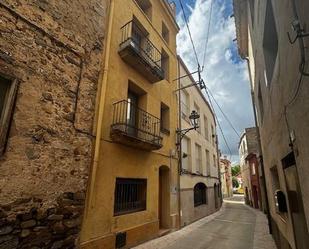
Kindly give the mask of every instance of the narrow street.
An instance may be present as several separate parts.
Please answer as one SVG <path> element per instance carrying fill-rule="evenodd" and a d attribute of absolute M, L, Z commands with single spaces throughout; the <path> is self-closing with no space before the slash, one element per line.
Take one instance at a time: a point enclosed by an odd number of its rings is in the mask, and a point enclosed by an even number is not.
<path fill-rule="evenodd" d="M 200 220 L 178 231 L 136 247 L 134 249 L 218 249 L 271 249 L 276 248 L 272 239 L 268 232 L 267 222 L 265 216 L 260 212 L 244 205 L 243 196 L 237 196 L 237 195 L 224 201 L 223 207 L 218 213 Z"/>

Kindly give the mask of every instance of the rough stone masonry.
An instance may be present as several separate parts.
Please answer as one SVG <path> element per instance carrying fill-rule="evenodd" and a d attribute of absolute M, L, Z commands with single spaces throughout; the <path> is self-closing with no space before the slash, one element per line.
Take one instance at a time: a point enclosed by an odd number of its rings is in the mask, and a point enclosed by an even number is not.
<path fill-rule="evenodd" d="M 76 248 L 84 208 L 85 194 L 94 141 L 93 130 L 95 115 L 95 104 L 102 61 L 106 15 L 107 1 L 91 0 L 0 0 L 0 75 L 7 75 L 18 80 L 18 91 L 12 115 L 7 142 L 4 154 L 0 156 L 0 249 L 23 248 Z"/>

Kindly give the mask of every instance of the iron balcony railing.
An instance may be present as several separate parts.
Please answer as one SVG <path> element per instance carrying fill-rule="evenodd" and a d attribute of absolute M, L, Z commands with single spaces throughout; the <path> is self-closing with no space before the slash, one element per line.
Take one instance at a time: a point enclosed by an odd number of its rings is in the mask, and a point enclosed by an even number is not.
<path fill-rule="evenodd" d="M 164 76 L 164 71 L 162 67 L 162 54 L 148 38 L 146 32 L 140 28 L 138 24 L 133 20 L 131 20 L 123 26 L 121 28 L 121 40 L 120 47 L 126 43 L 130 43 L 138 54 L 152 67 L 160 71 Z"/>
<path fill-rule="evenodd" d="M 113 116 L 112 131 L 120 133 L 126 137 L 130 137 L 143 142 L 150 144 L 155 148 L 152 149 L 158 149 L 162 147 L 162 138 L 160 135 L 160 119 L 143 110 L 126 100 L 122 100 L 113 104 Z"/>

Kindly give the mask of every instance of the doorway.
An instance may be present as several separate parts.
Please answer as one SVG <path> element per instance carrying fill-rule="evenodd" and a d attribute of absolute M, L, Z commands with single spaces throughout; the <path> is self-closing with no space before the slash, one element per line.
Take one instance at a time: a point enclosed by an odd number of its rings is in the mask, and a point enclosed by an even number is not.
<path fill-rule="evenodd" d="M 253 205 L 255 209 L 258 209 L 259 207 L 259 202 L 258 193 L 257 186 L 253 185 L 252 188 L 253 202 L 254 202 Z"/>
<path fill-rule="evenodd" d="M 289 153 L 282 161 L 287 188 L 287 191 L 289 203 L 293 226 L 295 241 L 297 249 L 309 249 L 309 237 L 304 210 L 303 203 L 300 186 L 297 169 L 295 158 L 293 152 Z"/>
<path fill-rule="evenodd" d="M 170 196 L 169 190 L 170 186 L 169 181 L 169 168 L 166 166 L 161 166 L 159 169 L 159 203 L 158 208 L 159 224 L 159 228 L 163 230 L 163 229 L 167 229 L 170 227 L 169 223 L 170 206 L 169 202 L 170 202 Z"/>
<path fill-rule="evenodd" d="M 128 91 L 128 98 L 127 117 L 127 126 L 128 124 L 127 130 L 128 128 L 127 133 L 130 135 L 135 136 L 137 132 L 137 128 L 138 128 L 136 124 L 138 123 L 138 108 L 137 110 L 138 103 L 138 99 L 139 99 L 138 95 L 130 91 Z"/>

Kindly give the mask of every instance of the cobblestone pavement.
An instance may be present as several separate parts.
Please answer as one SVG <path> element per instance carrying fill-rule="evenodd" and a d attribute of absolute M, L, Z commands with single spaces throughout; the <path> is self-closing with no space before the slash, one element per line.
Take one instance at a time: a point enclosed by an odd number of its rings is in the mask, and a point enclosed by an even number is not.
<path fill-rule="evenodd" d="M 277 249 L 272 238 L 268 233 L 267 221 L 265 215 L 259 211 L 246 206 L 243 201 L 243 196 L 236 196 L 225 200 L 223 206 L 219 212 L 204 218 L 192 224 L 187 226 L 180 230 L 143 244 L 134 248 L 135 249 Z"/>

